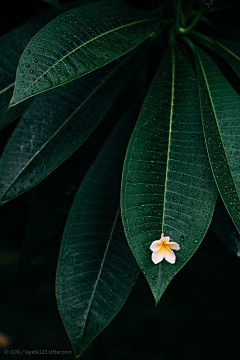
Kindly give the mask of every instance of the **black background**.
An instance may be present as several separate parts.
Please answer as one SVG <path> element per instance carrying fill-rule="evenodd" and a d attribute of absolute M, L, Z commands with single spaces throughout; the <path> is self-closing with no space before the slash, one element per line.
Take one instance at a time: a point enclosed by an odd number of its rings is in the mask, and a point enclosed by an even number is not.
<path fill-rule="evenodd" d="M 172 281 L 156 309 L 153 298 L 145 278 L 141 275 L 125 305 L 113 321 L 91 345 L 82 358 L 88 360 L 120 360 L 124 359 L 153 360 L 198 359 L 211 360 L 232 360 L 239 359 L 239 346 L 240 330 L 239 325 L 240 305 L 240 260 L 218 240 L 211 230 L 209 230 L 200 248 L 189 262 Z M 0 262 L 1 284 L 0 309 L 0 331 L 8 335 L 11 342 L 10 349 L 43 350 L 71 350 L 71 346 L 58 313 L 54 291 L 55 272 L 60 241 L 60 236 L 47 245 L 39 248 L 32 262 L 19 267 L 18 263 L 25 236 L 30 199 L 34 190 L 32 190 L 0 208 Z M 1 35 L 13 29 L 29 18 L 48 8 L 47 4 L 40 0 L 7 1 L 1 4 L 0 23 Z M 240 40 L 239 3 L 232 11 L 228 0 L 229 7 L 225 12 L 211 17 L 223 30 L 228 27 L 234 38 Z M 15 125 L 13 123 L 0 132 L 0 151 L 3 148 Z M 42 182 L 51 184 L 55 178 L 51 176 Z M 73 359 L 72 355 L 61 355 L 65 359 Z M 238 80 L 235 79 L 235 88 L 239 89 Z M 142 4 L 145 8 L 149 6 L 149 1 Z M 38 359 L 47 357 L 42 355 L 35 355 Z M 30 358 L 22 354 L 21 359 Z M 0 356 L 9 357 L 1 352 Z M 40 206 L 39 211 L 45 211 Z M 140 2 L 132 1 L 136 5 Z"/>

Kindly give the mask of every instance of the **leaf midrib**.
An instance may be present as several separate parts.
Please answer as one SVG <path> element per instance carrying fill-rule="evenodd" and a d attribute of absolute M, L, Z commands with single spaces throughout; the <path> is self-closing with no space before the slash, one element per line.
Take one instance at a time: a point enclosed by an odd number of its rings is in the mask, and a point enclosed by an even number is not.
<path fill-rule="evenodd" d="M 87 314 L 83 329 L 82 330 L 82 340 L 84 335 L 90 311 L 95 293 L 102 273 L 104 264 L 107 256 L 110 244 L 113 237 L 113 235 L 120 212 L 120 207 L 118 207 L 113 223 L 109 237 L 107 241 L 106 247 L 104 253 L 99 271 L 96 279 L 91 297 L 89 301 L 89 304 L 86 311 L 85 310 L 85 315 L 87 312 Z M 86 344 L 84 348 L 88 347 L 87 346 Z"/>
<path fill-rule="evenodd" d="M 15 83 L 16 82 L 14 82 L 10 84 L 1 90 L 0 91 L 0 96 L 2 94 L 11 88 L 14 87 Z"/>
<path fill-rule="evenodd" d="M 215 42 L 227 52 L 234 57 L 239 61 L 240 61 L 240 58 L 233 52 L 228 48 L 224 46 L 224 45 L 217 41 Z"/>
<path fill-rule="evenodd" d="M 229 164 L 229 161 L 224 144 L 220 129 L 218 121 L 218 119 L 214 104 L 211 96 L 211 92 L 208 84 L 208 80 L 206 75 L 202 61 L 199 53 L 197 51 L 197 54 L 201 68 L 204 78 L 206 86 L 210 100 L 212 107 L 215 119 L 217 125 L 218 131 L 225 156 L 229 170 L 234 186 L 239 202 L 240 202 L 240 199 L 238 191 L 236 187 L 235 180 L 233 176 L 231 168 Z M 216 182 L 218 189 L 218 183 Z"/>
<path fill-rule="evenodd" d="M 1 195 L 2 199 L 9 190 L 29 165 L 45 148 L 52 140 L 66 125 L 71 119 L 86 103 L 99 89 L 103 84 L 107 82 L 111 76 L 115 74 L 126 62 L 129 58 L 126 59 L 117 66 L 111 73 L 107 75 L 104 79 L 84 100 L 73 112 L 62 124 L 51 136 L 40 148 L 34 155 L 26 164 L 18 174 L 12 181 L 6 189 Z"/>
<path fill-rule="evenodd" d="M 163 233 L 164 224 L 165 214 L 166 194 L 167 192 L 168 172 L 169 171 L 168 169 L 170 153 L 171 142 L 172 126 L 173 114 L 174 100 L 174 96 L 175 86 L 174 88 L 175 82 L 175 58 L 174 47 L 172 44 L 172 75 L 171 94 L 171 106 L 170 110 L 169 129 L 168 144 L 168 148 L 166 164 L 166 172 L 164 188 L 164 199 L 163 206 L 162 225 L 162 230 L 161 232 Z M 160 270 L 160 265 L 159 268 Z"/>
<path fill-rule="evenodd" d="M 31 87 L 34 86 L 37 81 L 43 77 L 53 68 L 59 63 L 63 61 L 66 58 L 80 49 L 90 43 L 104 36 L 108 35 L 108 34 L 119 30 L 123 28 L 135 25 L 139 23 L 143 23 L 149 21 L 156 21 L 156 18 L 151 18 L 149 19 L 139 20 L 128 24 L 122 25 L 116 28 L 112 29 L 97 36 L 89 40 L 77 47 L 73 50 L 64 56 L 56 62 L 50 67 L 40 76 L 25 90 L 23 94 L 27 95 L 26 94 Z"/>

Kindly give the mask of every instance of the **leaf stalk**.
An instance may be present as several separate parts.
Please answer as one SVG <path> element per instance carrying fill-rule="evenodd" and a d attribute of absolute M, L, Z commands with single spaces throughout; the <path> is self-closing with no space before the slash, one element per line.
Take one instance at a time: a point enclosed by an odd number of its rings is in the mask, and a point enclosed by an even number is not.
<path fill-rule="evenodd" d="M 178 28 L 178 32 L 182 34 L 186 34 L 193 30 L 195 28 L 199 21 L 202 16 L 202 14 L 203 13 L 199 12 L 197 14 L 190 25 L 189 26 L 185 28 L 181 27 Z"/>
<path fill-rule="evenodd" d="M 211 50 L 217 52 L 216 42 L 211 38 L 199 32 L 195 31 L 192 31 L 188 34 L 194 36 L 198 42 L 207 47 Z"/>

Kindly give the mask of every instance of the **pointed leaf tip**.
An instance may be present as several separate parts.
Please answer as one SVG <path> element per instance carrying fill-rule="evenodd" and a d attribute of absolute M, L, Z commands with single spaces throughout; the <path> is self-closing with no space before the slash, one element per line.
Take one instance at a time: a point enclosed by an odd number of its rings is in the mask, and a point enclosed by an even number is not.
<path fill-rule="evenodd" d="M 199 246 L 210 224 L 217 196 L 217 191 L 211 170 L 204 141 L 198 98 L 197 80 L 188 63 L 177 48 L 171 46 L 165 55 L 156 74 L 144 103 L 128 147 L 124 165 L 122 184 L 122 216 L 127 240 L 137 261 L 148 281 L 157 304 L 170 281 L 174 276 L 191 257 Z M 154 240 L 160 239 L 161 232 L 170 237 L 171 241 L 180 243 L 180 250 L 175 252 L 176 256 L 176 263 L 171 264 L 164 260 L 156 265 L 152 262 L 150 246 Z"/>
<path fill-rule="evenodd" d="M 62 85 L 66 83 L 89 73 L 113 61 L 134 49 L 146 40 L 158 23 L 153 14 L 133 8 L 120 1 L 114 1 L 97 1 L 90 4 L 78 7 L 59 16 L 48 24 L 33 37 L 24 51 L 19 62 L 16 78 L 16 86 L 11 105 L 13 106 L 28 98 L 40 93 Z M 39 56 L 39 47 L 41 53 Z M 41 61 L 36 62 L 39 58 Z"/>
<path fill-rule="evenodd" d="M 79 0 L 62 5 L 56 8 L 52 8 L 41 13 L 19 27 L 0 37 L 0 51 L 1 55 L 0 62 L 0 82 L 1 86 L 0 91 L 0 129 L 20 116 L 27 108 L 30 102 L 25 101 L 19 106 L 15 106 L 18 104 L 13 102 L 13 88 L 15 81 L 17 66 L 21 56 L 31 39 L 41 29 L 54 18 L 64 12 L 78 6 L 82 5 L 83 0 Z M 6 114 L 6 109 L 8 106 L 8 109 L 16 107 Z M 90 0 L 84 0 L 86 1 L 90 2 Z"/>
<path fill-rule="evenodd" d="M 210 56 L 202 50 L 198 49 L 196 62 L 198 71 L 198 78 L 201 103 L 202 120 L 206 143 L 211 166 L 218 189 L 224 203 L 233 221 L 240 234 L 240 183 L 239 172 L 240 154 L 239 150 L 240 138 L 240 129 L 239 125 L 240 109 L 240 96 L 233 88 L 224 76 Z"/>
<path fill-rule="evenodd" d="M 36 98 L 22 117 L 9 139 L 0 159 L 0 201 L 7 202 L 36 185 L 54 170 L 76 150 L 80 147 L 96 128 L 107 113 L 115 100 L 121 88 L 125 84 L 136 65 L 135 57 L 131 54 L 108 65 L 84 77 L 53 90 L 49 93 L 43 93 Z M 45 114 L 43 123 L 42 118 L 43 110 Z"/>
<path fill-rule="evenodd" d="M 120 213 L 119 200 L 122 166 L 127 145 L 136 116 L 132 111 L 126 113 L 113 130 L 83 180 L 73 203 L 64 231 L 58 265 L 56 283 L 56 295 L 60 314 L 73 347 L 74 352 L 80 357 L 88 346 L 95 338 L 108 324 L 120 309 L 126 300 L 140 272 L 139 268 L 127 244 L 124 233 Z"/>

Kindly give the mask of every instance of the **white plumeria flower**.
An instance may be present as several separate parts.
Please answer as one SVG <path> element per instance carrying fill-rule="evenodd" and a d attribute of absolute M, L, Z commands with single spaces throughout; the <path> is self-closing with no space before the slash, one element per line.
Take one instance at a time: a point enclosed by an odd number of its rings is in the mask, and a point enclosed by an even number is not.
<path fill-rule="evenodd" d="M 180 245 L 175 242 L 170 242 L 170 237 L 168 236 L 164 237 L 164 234 L 161 234 L 161 238 L 158 240 L 153 241 L 150 247 L 151 250 L 153 251 L 152 256 L 152 260 L 154 264 L 158 264 L 159 263 L 164 259 L 169 262 L 169 263 L 174 264 L 176 260 L 176 257 L 174 253 L 171 249 L 176 250 L 180 250 Z"/>

